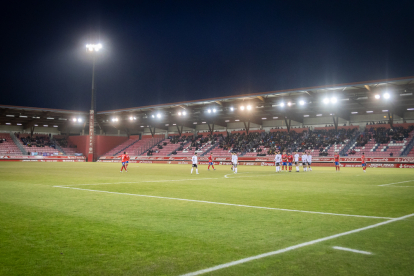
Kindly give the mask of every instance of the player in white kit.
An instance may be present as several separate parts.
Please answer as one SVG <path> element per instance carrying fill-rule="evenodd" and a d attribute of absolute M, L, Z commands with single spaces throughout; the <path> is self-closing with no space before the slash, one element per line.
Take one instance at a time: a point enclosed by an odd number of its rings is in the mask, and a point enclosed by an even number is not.
<path fill-rule="evenodd" d="M 312 171 L 311 165 L 312 161 L 312 156 L 310 151 L 309 150 L 307 157 L 307 162 L 309 170 Z"/>
<path fill-rule="evenodd" d="M 296 168 L 296 172 L 297 172 L 301 171 L 299 169 L 299 154 L 296 152 L 294 152 L 294 160 Z"/>
<path fill-rule="evenodd" d="M 307 170 L 307 157 L 306 150 L 302 155 L 302 161 L 303 171 L 306 172 Z"/>
<path fill-rule="evenodd" d="M 279 151 L 278 151 L 275 157 L 275 160 L 276 172 L 280 172 L 280 164 L 282 161 L 282 156 Z"/>
<path fill-rule="evenodd" d="M 196 168 L 196 174 L 200 174 L 198 172 L 198 165 L 197 154 L 196 151 L 192 157 L 192 164 L 191 175 L 193 171 L 193 168 Z"/>
<path fill-rule="evenodd" d="M 236 153 L 234 151 L 232 155 L 232 159 L 233 169 L 234 173 L 237 173 L 237 169 L 238 157 Z"/>

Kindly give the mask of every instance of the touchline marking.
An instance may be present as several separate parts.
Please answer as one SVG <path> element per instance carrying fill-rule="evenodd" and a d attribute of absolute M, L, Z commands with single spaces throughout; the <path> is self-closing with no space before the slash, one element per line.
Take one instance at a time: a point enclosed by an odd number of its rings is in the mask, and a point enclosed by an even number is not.
<path fill-rule="evenodd" d="M 62 185 L 63 186 L 68 186 L 66 187 L 76 186 L 80 186 L 99 185 L 109 185 L 114 184 L 112 185 L 119 184 L 125 184 L 138 183 L 142 183 L 161 182 L 165 182 L 184 181 L 188 181 L 213 179 L 220 179 L 218 178 L 199 178 L 195 179 L 186 179 L 168 180 L 161 180 L 147 181 L 129 182 L 120 182 L 106 183 L 102 183 L 84 184 L 80 184 Z"/>
<path fill-rule="evenodd" d="M 384 219 L 389 220 L 394 218 L 386 217 L 368 216 L 360 215 L 342 214 L 322 212 L 287 209 L 269 207 L 255 206 L 238 204 L 226 203 L 208 201 L 188 199 L 168 197 L 137 194 L 105 191 L 101 190 L 86 189 L 66 186 L 54 186 L 52 187 L 87 191 L 104 193 L 133 196 L 142 197 L 175 200 L 193 202 L 211 204 L 242 207 L 251 208 L 284 211 L 295 212 L 310 213 L 314 214 L 331 215 L 337 216 L 358 217 L 363 218 Z"/>
<path fill-rule="evenodd" d="M 374 228 L 387 224 L 414 216 L 414 214 L 410 214 L 402 217 L 396 218 L 365 227 L 337 234 L 322 238 L 307 242 L 299 244 L 275 251 L 270 252 L 250 257 L 231 262 L 215 266 L 197 271 L 181 275 L 182 276 L 192 276 L 199 275 L 210 272 L 233 266 L 263 258 L 283 253 L 300 248 L 336 238 L 355 233 Z"/>
<path fill-rule="evenodd" d="M 373 254 L 370 252 L 358 250 L 347 248 L 335 246 L 333 246 L 334 249 L 346 251 L 357 253 L 369 255 Z"/>
<path fill-rule="evenodd" d="M 378 185 L 379 186 L 385 186 L 397 184 L 410 182 L 414 181 L 414 180 L 407 180 L 409 181 L 405 181 L 393 183 Z"/>

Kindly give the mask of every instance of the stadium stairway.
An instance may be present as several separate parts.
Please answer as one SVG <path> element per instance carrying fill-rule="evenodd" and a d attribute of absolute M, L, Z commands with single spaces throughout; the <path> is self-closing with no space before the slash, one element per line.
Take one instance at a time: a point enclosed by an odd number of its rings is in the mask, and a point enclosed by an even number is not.
<path fill-rule="evenodd" d="M 55 146 L 57 150 L 63 153 L 63 155 L 68 155 L 63 149 L 60 145 L 56 140 L 52 138 L 51 140 L 55 143 Z"/>
<path fill-rule="evenodd" d="M 411 151 L 413 150 L 414 144 L 414 131 L 411 131 L 409 134 L 409 136 L 411 139 L 408 143 L 405 148 L 402 152 L 400 156 L 406 156 L 411 155 Z"/>
<path fill-rule="evenodd" d="M 10 137 L 11 137 L 13 141 L 22 153 L 24 155 L 28 155 L 28 152 L 24 149 L 23 145 L 19 142 L 18 138 L 15 136 L 13 132 L 10 132 Z"/>
<path fill-rule="evenodd" d="M 141 140 L 139 138 L 135 140 L 131 143 L 128 143 L 127 146 L 126 146 L 114 154 L 114 156 L 115 156 L 126 150 L 126 149 L 130 147 L 139 141 Z M 130 140 L 132 140 L 131 138 Z"/>
<path fill-rule="evenodd" d="M 211 147 L 200 156 L 205 156 L 214 149 L 219 146 L 219 143 L 217 142 L 216 141 L 215 145 L 214 145 Z"/>
<path fill-rule="evenodd" d="M 349 150 L 356 142 L 356 141 L 360 134 L 360 132 L 358 131 L 345 147 L 340 151 L 340 155 L 343 156 L 347 155 L 346 154 Z"/>

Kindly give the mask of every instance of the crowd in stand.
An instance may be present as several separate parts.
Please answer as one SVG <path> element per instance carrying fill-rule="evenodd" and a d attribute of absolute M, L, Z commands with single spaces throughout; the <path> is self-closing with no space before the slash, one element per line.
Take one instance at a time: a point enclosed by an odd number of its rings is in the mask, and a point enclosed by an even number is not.
<path fill-rule="evenodd" d="M 0 140 L 0 144 L 1 143 L 8 141 L 4 138 L 1 138 Z"/>
<path fill-rule="evenodd" d="M 219 142 L 219 147 L 225 150 L 229 150 L 240 153 L 252 152 L 256 152 L 258 156 L 269 154 L 272 155 L 278 151 L 295 152 L 302 152 L 308 149 L 320 150 L 319 156 L 324 156 L 328 154 L 325 150 L 326 147 L 335 144 L 342 144 L 345 140 L 350 139 L 356 134 L 357 130 L 355 129 L 343 129 L 337 130 L 331 129 L 329 130 L 308 130 L 300 132 L 299 133 L 293 130 L 289 132 L 268 132 L 243 134 L 237 133 L 231 134 L 223 138 Z M 268 149 L 267 152 L 263 152 L 262 148 Z"/>
<path fill-rule="evenodd" d="M 361 147 L 366 145 L 365 144 L 372 139 L 377 143 L 383 144 L 388 143 L 391 141 L 403 141 L 404 139 L 409 137 L 409 134 L 414 128 L 412 125 L 407 128 L 401 127 L 395 127 L 387 129 L 384 127 L 366 127 L 364 132 L 357 139 L 357 146 Z"/>
<path fill-rule="evenodd" d="M 24 145 L 30 147 L 43 147 L 48 146 L 54 148 L 56 148 L 55 142 L 51 140 L 50 137 L 46 136 L 29 136 L 25 137 L 22 137 L 20 138 L 23 144 Z"/>
<path fill-rule="evenodd" d="M 55 138 L 55 139 L 59 144 L 61 147 L 66 148 L 77 148 L 77 146 L 69 143 L 67 138 Z"/>

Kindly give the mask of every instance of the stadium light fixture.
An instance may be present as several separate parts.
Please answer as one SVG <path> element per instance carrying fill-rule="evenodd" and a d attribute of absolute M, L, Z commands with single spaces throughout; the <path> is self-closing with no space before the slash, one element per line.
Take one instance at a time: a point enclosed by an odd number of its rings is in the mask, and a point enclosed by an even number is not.
<path fill-rule="evenodd" d="M 358 114 L 358 112 L 351 112 L 351 114 Z"/>
<path fill-rule="evenodd" d="M 320 116 L 319 117 L 323 115 L 321 114 L 316 114 L 316 116 Z"/>
<path fill-rule="evenodd" d="M 48 125 L 43 125 L 43 127 L 48 127 Z"/>
<path fill-rule="evenodd" d="M 33 125 L 37 127 L 39 125 L 35 124 Z"/>
<path fill-rule="evenodd" d="M 23 125 L 21 123 L 17 123 L 18 127 L 19 126 Z"/>
<path fill-rule="evenodd" d="M 182 114 L 183 115 L 185 116 L 187 114 L 186 111 L 183 111 Z"/>
<path fill-rule="evenodd" d="M 286 106 L 285 105 L 284 102 L 280 103 L 281 108 L 282 107 Z"/>
<path fill-rule="evenodd" d="M 414 109 L 414 108 L 409 108 L 406 110 L 411 111 L 413 111 Z"/>
<path fill-rule="evenodd" d="M 262 118 L 262 120 L 266 120 L 268 118 Z"/>
<path fill-rule="evenodd" d="M 324 98 L 323 101 L 324 104 L 328 104 L 329 102 L 329 98 Z"/>
<path fill-rule="evenodd" d="M 18 117 L 23 118 L 27 118 L 27 116 L 21 115 Z"/>
<path fill-rule="evenodd" d="M 208 109 L 207 112 L 210 113 L 211 113 L 211 109 Z"/>
<path fill-rule="evenodd" d="M 382 110 L 382 112 L 388 112 L 388 110 Z"/>
<path fill-rule="evenodd" d="M 86 47 L 90 52 L 97 51 L 101 50 L 102 48 L 102 44 L 100 43 L 96 44 L 87 44 Z"/>
<path fill-rule="evenodd" d="M 330 102 L 334 104 L 337 103 L 337 98 L 336 97 L 332 97 L 330 100 Z"/>
<path fill-rule="evenodd" d="M 273 117 L 273 119 L 278 119 L 278 117 Z"/>
<path fill-rule="evenodd" d="M 298 104 L 303 106 L 305 103 L 305 101 L 304 100 L 300 100 L 299 102 L 300 103 Z"/>
<path fill-rule="evenodd" d="M 244 111 L 245 107 L 243 105 L 242 107 L 241 105 L 240 110 Z"/>
<path fill-rule="evenodd" d="M 230 107 L 230 111 L 234 111 L 234 108 L 232 107 Z"/>
<path fill-rule="evenodd" d="M 373 111 L 366 111 L 366 113 L 373 113 Z"/>
<path fill-rule="evenodd" d="M 74 123 L 75 122 L 78 120 L 75 118 L 72 119 Z"/>
<path fill-rule="evenodd" d="M 217 110 L 214 108 L 213 111 L 213 113 L 216 113 Z"/>
<path fill-rule="evenodd" d="M 387 92 L 383 94 L 383 96 L 385 99 L 389 99 L 390 98 L 390 94 Z"/>
<path fill-rule="evenodd" d="M 247 105 L 246 109 L 247 107 L 247 110 L 251 110 L 252 109 L 251 105 Z"/>
<path fill-rule="evenodd" d="M 59 126 L 57 125 L 53 125 L 53 127 L 57 128 Z"/>
<path fill-rule="evenodd" d="M 150 117 L 155 118 L 155 116 L 153 115 Z"/>
<path fill-rule="evenodd" d="M 234 121 L 238 122 L 241 120 L 237 119 Z"/>
<path fill-rule="evenodd" d="M 157 115 L 157 118 L 161 118 L 161 114 L 159 112 Z"/>
<path fill-rule="evenodd" d="M 6 123 L 6 125 L 11 125 L 11 123 Z"/>
<path fill-rule="evenodd" d="M 293 103 L 289 102 L 286 104 L 290 107 L 292 104 Z"/>
<path fill-rule="evenodd" d="M 82 122 L 82 118 L 78 118 L 77 122 L 78 120 L 78 122 Z"/>
<path fill-rule="evenodd" d="M 133 117 L 128 118 L 132 121 L 133 119 Z"/>
<path fill-rule="evenodd" d="M 178 116 L 181 116 L 183 114 L 180 112 L 178 112 Z"/>
<path fill-rule="evenodd" d="M 305 117 L 309 117 L 309 115 L 302 115 Z"/>
<path fill-rule="evenodd" d="M 377 93 L 374 97 L 376 98 L 374 99 L 380 99 L 381 96 L 378 94 Z"/>

